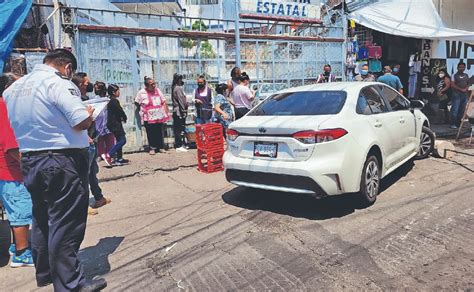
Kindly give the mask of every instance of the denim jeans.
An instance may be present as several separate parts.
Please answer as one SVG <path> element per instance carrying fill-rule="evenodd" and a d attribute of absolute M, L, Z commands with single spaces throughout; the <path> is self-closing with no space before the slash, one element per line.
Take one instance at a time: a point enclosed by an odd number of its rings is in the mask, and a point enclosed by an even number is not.
<path fill-rule="evenodd" d="M 112 157 L 113 155 L 117 153 L 117 159 L 121 159 L 122 157 L 122 148 L 126 143 L 126 138 L 125 134 L 117 135 L 114 134 L 116 139 L 116 143 L 109 152 L 109 156 Z"/>
<path fill-rule="evenodd" d="M 451 124 L 453 125 L 460 126 L 461 120 L 465 111 L 465 110 L 467 103 L 467 93 L 463 93 L 455 90 L 453 90 L 452 94 L 452 98 L 451 105 L 452 103 L 451 112 Z"/>
<path fill-rule="evenodd" d="M 99 182 L 97 176 L 98 171 L 99 173 L 99 168 L 97 162 L 97 155 L 96 148 L 95 144 L 90 144 L 89 149 L 88 147 L 89 165 L 89 174 L 88 176 L 90 189 L 94 197 L 95 201 L 100 201 L 103 197 L 102 191 L 99 186 Z"/>

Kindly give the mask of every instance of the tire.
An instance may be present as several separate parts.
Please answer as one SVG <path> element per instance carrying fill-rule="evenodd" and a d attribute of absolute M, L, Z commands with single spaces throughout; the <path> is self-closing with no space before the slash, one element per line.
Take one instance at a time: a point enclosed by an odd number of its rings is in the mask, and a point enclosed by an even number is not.
<path fill-rule="evenodd" d="M 380 191 L 381 173 L 380 166 L 381 164 L 376 156 L 369 154 L 364 164 L 363 170 L 361 176 L 361 181 L 360 185 L 359 198 L 361 202 L 364 206 L 369 206 L 373 204 L 376 200 L 377 196 Z"/>
<path fill-rule="evenodd" d="M 420 143 L 419 150 L 416 156 L 414 157 L 417 159 L 424 159 L 428 157 L 433 151 L 434 150 L 435 136 L 434 132 L 429 128 L 425 126 L 423 126 L 422 131 L 420 137 Z"/>

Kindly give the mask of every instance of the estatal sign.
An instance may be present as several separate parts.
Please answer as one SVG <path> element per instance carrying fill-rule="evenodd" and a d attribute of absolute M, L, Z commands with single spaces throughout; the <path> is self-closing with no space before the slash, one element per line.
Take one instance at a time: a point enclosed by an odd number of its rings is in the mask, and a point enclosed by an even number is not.
<path fill-rule="evenodd" d="M 432 53 L 432 58 L 446 60 L 445 65 L 448 72 L 451 75 L 457 72 L 457 64 L 462 60 L 466 65 L 466 72 L 469 76 L 474 75 L 474 44 L 467 43 L 459 41 L 442 40 L 433 42 Z"/>
<path fill-rule="evenodd" d="M 242 13 L 263 15 L 296 18 L 309 18 L 320 19 L 320 0 L 292 0 L 294 1 L 286 0 L 241 0 L 240 4 Z"/>

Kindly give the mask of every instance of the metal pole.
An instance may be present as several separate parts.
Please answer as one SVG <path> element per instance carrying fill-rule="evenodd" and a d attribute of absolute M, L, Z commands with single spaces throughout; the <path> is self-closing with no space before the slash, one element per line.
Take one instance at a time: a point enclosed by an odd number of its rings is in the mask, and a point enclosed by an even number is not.
<path fill-rule="evenodd" d="M 235 41 L 236 65 L 237 67 L 241 67 L 241 63 L 240 46 L 240 32 L 239 13 L 240 10 L 239 5 L 239 1 L 236 0 L 235 3 Z"/>

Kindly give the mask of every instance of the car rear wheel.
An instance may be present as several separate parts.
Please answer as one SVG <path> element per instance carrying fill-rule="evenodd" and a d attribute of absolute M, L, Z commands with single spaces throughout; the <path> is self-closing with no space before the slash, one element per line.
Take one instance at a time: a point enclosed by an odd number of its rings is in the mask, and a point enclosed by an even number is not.
<path fill-rule="evenodd" d="M 369 155 L 366 160 L 364 164 L 363 170 L 361 178 L 360 191 L 359 195 L 361 200 L 364 205 L 370 205 L 374 203 L 380 190 L 381 173 L 380 168 L 380 164 L 376 156 L 372 155 Z"/>
<path fill-rule="evenodd" d="M 416 156 L 414 157 L 417 159 L 422 159 L 426 158 L 433 152 L 434 148 L 435 136 L 433 132 L 429 127 L 423 126 L 422 131 L 420 137 L 420 143 L 419 150 Z"/>

